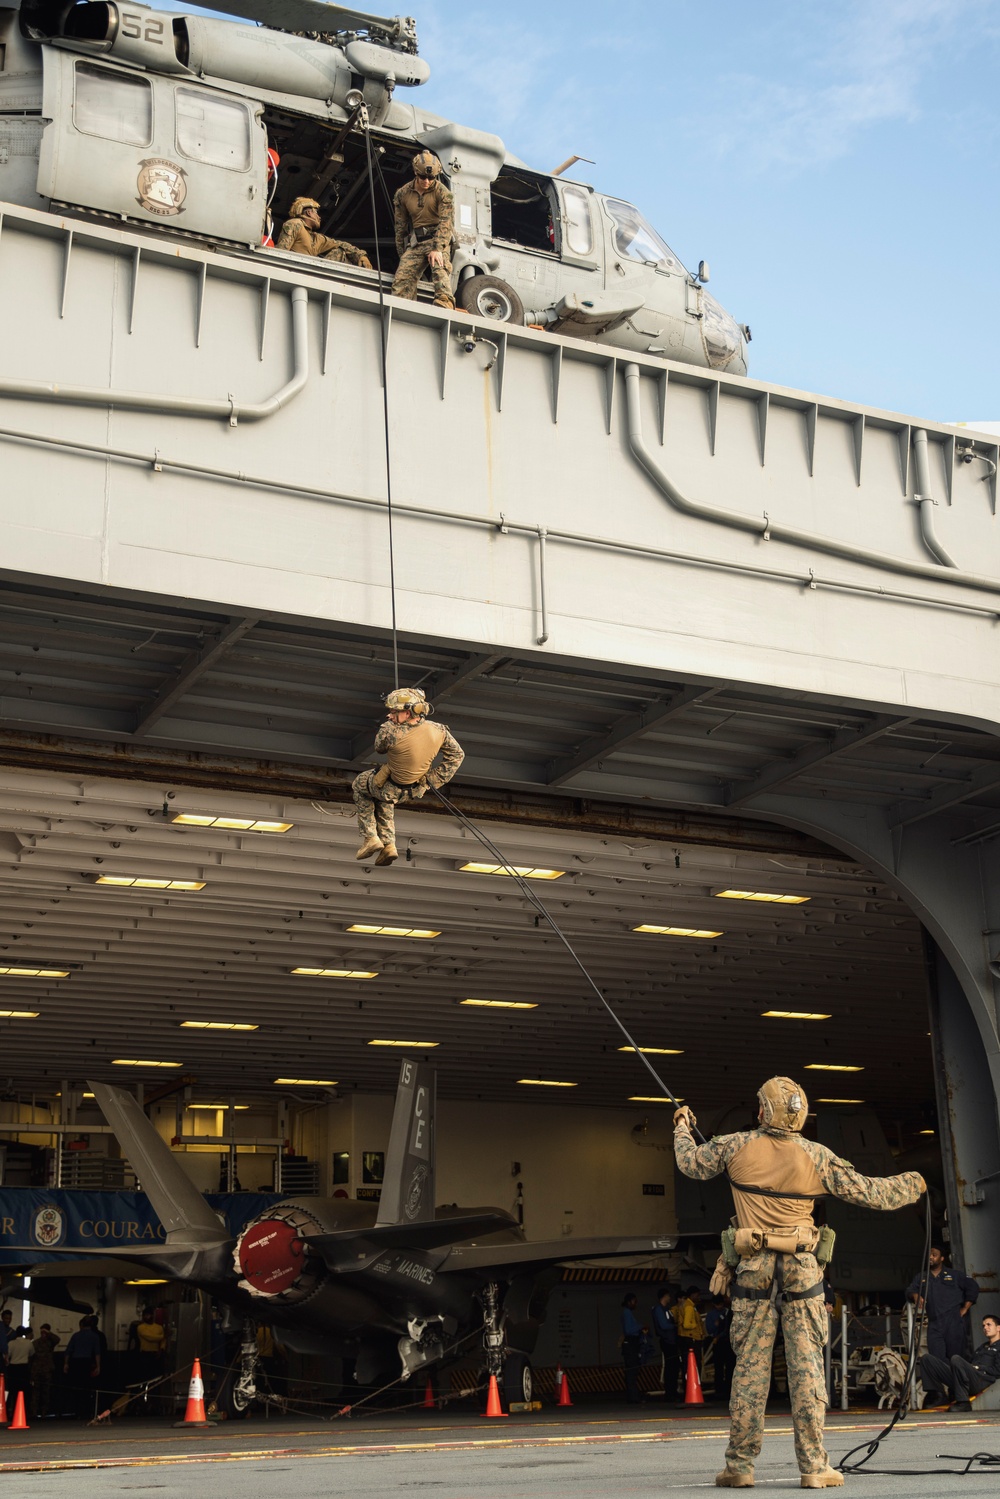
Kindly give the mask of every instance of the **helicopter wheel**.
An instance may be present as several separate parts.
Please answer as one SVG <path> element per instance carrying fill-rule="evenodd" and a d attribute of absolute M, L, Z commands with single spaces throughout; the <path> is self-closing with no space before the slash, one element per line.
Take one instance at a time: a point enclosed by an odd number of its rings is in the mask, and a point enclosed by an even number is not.
<path fill-rule="evenodd" d="M 460 283 L 458 290 L 458 303 L 464 310 L 489 320 L 524 325 L 524 305 L 514 288 L 500 278 L 487 275 L 474 275 Z"/>

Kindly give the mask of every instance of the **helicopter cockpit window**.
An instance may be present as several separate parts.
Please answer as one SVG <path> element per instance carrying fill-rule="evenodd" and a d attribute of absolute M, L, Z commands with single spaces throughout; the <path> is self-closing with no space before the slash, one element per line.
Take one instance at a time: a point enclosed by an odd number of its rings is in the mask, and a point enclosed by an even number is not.
<path fill-rule="evenodd" d="M 176 125 L 178 150 L 190 159 L 210 165 L 242 171 L 249 167 L 251 158 L 250 118 L 246 106 L 199 90 L 178 87 L 176 94 Z"/>
<path fill-rule="evenodd" d="M 78 63 L 75 72 L 74 121 L 78 130 L 110 140 L 137 146 L 148 146 L 152 139 L 152 90 L 149 81 L 140 77 L 84 63 Z"/>
<path fill-rule="evenodd" d="M 579 187 L 565 185 L 562 190 L 565 209 L 565 246 L 571 253 L 582 256 L 587 256 L 593 253 L 593 233 L 588 193 Z"/>
<path fill-rule="evenodd" d="M 615 226 L 615 242 L 618 253 L 625 258 L 644 263 L 654 263 L 673 271 L 681 271 L 681 265 L 657 232 L 647 222 L 635 207 L 621 200 L 605 199 L 605 206 Z"/>

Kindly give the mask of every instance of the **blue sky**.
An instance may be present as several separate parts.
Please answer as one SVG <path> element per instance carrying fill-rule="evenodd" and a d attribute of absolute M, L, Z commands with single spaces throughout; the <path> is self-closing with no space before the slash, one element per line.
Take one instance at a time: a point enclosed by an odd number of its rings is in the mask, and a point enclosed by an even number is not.
<path fill-rule="evenodd" d="M 433 75 L 421 94 L 430 110 L 501 135 L 513 153 L 548 170 L 574 152 L 595 159 L 587 180 L 638 204 L 688 266 L 709 259 L 713 294 L 753 330 L 750 374 L 765 380 L 942 420 L 1000 419 L 995 338 L 1000 286 L 998 227 L 1000 0 L 616 0 L 409 0 Z"/>

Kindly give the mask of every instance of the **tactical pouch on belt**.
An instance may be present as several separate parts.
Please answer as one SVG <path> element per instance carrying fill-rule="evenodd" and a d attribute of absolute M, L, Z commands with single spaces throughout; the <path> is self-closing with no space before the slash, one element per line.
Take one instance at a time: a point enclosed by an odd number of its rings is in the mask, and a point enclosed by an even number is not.
<path fill-rule="evenodd" d="M 830 1227 L 824 1224 L 819 1230 L 818 1244 L 815 1252 L 815 1256 L 819 1265 L 825 1266 L 832 1261 L 837 1233 Z"/>
<path fill-rule="evenodd" d="M 755 1230 L 740 1228 L 735 1231 L 734 1244 L 737 1254 L 743 1259 L 765 1251 L 785 1253 L 815 1252 L 820 1236 L 815 1225 L 798 1225 L 788 1230 Z"/>
<path fill-rule="evenodd" d="M 390 778 L 390 773 L 388 764 L 386 763 L 379 767 L 374 773 L 371 780 L 372 787 L 380 789 L 385 785 Z"/>
<path fill-rule="evenodd" d="M 415 227 L 412 232 L 412 241 L 415 245 L 424 243 L 428 240 L 434 238 L 438 231 L 438 225 L 422 225 L 424 226 Z"/>
<path fill-rule="evenodd" d="M 736 1248 L 736 1230 L 732 1227 L 727 1227 L 721 1234 L 722 1257 L 726 1265 L 733 1269 L 738 1267 L 741 1257 Z"/>

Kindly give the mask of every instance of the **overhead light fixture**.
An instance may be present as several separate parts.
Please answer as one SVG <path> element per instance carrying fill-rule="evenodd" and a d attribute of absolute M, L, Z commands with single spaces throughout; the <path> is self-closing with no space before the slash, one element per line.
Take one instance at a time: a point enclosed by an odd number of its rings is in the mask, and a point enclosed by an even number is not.
<path fill-rule="evenodd" d="M 245 1023 L 215 1022 L 188 1020 L 180 1023 L 180 1028 L 188 1028 L 204 1030 L 251 1032 L 260 1028 L 257 1024 Z"/>
<path fill-rule="evenodd" d="M 712 894 L 719 898 L 777 904 L 797 905 L 808 902 L 811 898 L 806 896 L 757 891 L 751 891 L 731 889 L 716 890 Z"/>
<path fill-rule="evenodd" d="M 250 1105 L 233 1105 L 226 1103 L 186 1103 L 184 1109 L 193 1110 L 200 1110 L 223 1111 L 229 1110 L 240 1111 L 247 1111 Z"/>
<path fill-rule="evenodd" d="M 32 977 L 60 979 L 70 976 L 70 970 L 53 968 L 10 966 L 0 966 L 0 975 L 12 977 Z"/>
<path fill-rule="evenodd" d="M 370 925 L 357 923 L 345 928 L 350 933 L 396 937 L 431 939 L 441 936 L 441 931 L 408 927 L 399 927 L 379 925 Z"/>
<path fill-rule="evenodd" d="M 3 1009 L 0 1012 L 0 1018 L 38 1018 L 40 1012 L 27 1011 L 25 1010 Z"/>
<path fill-rule="evenodd" d="M 157 1278 L 135 1278 L 124 1281 L 124 1284 L 130 1286 L 151 1286 L 168 1284 L 167 1279 Z"/>
<path fill-rule="evenodd" d="M 554 880 L 563 876 L 567 871 L 541 867 L 495 864 L 472 861 L 461 865 L 460 871 L 480 874 L 506 876 L 518 876 L 525 878 L 544 880 Z"/>
<path fill-rule="evenodd" d="M 328 1080 L 304 1078 L 279 1077 L 274 1080 L 275 1085 L 289 1086 L 332 1087 L 337 1085 L 336 1080 Z"/>
<path fill-rule="evenodd" d="M 267 833 L 285 833 L 293 827 L 293 823 L 274 820 L 193 814 L 194 813 L 179 813 L 170 818 L 173 824 L 238 831 L 249 831 Z"/>
<path fill-rule="evenodd" d="M 663 1095 L 654 1095 L 650 1096 L 638 1095 L 633 1095 L 629 1097 L 629 1101 L 634 1101 L 648 1103 L 655 1103 L 668 1104 L 675 1101 Z M 675 1103 L 680 1104 L 684 1102 L 683 1098 L 677 1098 Z"/>
<path fill-rule="evenodd" d="M 720 931 L 703 929 L 686 928 L 677 926 L 643 924 L 632 928 L 635 933 L 666 935 L 681 937 L 709 939 L 721 937 L 724 933 Z"/>
<path fill-rule="evenodd" d="M 843 1072 L 848 1073 L 859 1072 L 864 1069 L 864 1065 L 826 1064 L 806 1064 L 806 1070 L 819 1070 L 835 1072 Z"/>
<path fill-rule="evenodd" d="M 575 1082 L 550 1080 L 533 1078 L 522 1078 L 517 1080 L 520 1085 L 526 1085 L 561 1088 L 571 1088 L 579 1085 Z"/>
<path fill-rule="evenodd" d="M 680 1049 L 657 1047 L 634 1047 L 627 1045 L 618 1048 L 619 1051 L 628 1053 L 637 1052 L 641 1054 L 662 1055 L 682 1055 L 684 1050 Z"/>
<path fill-rule="evenodd" d="M 380 1039 L 369 1040 L 367 1045 L 379 1047 L 424 1049 L 435 1049 L 441 1043 L 434 1041 L 396 1040 Z"/>
<path fill-rule="evenodd" d="M 527 1010 L 539 1007 L 536 1002 L 489 999 L 467 998 L 460 1001 L 462 1006 L 483 1007 L 492 1007 L 508 1009 Z"/>
<path fill-rule="evenodd" d="M 762 1013 L 762 1018 L 777 1018 L 793 1020 L 800 1019 L 814 1021 L 821 1021 L 832 1018 L 830 1014 L 815 1012 L 805 1012 L 778 1010 L 770 1010 Z"/>
<path fill-rule="evenodd" d="M 144 1059 L 113 1059 L 112 1065 L 154 1069 L 175 1069 L 184 1065 L 180 1062 Z"/>
<path fill-rule="evenodd" d="M 316 968 L 298 967 L 290 970 L 291 975 L 346 979 L 357 979 L 362 980 L 373 979 L 378 976 L 378 971 L 353 970 L 329 968 Z"/>
<path fill-rule="evenodd" d="M 841 1105 L 860 1105 L 865 1103 L 865 1100 L 853 1098 L 819 1098 L 813 1101 L 817 1102 L 815 1103 Z"/>
<path fill-rule="evenodd" d="M 925 1129 L 918 1132 L 921 1136 L 935 1136 L 937 1132 L 932 1129 Z"/>
<path fill-rule="evenodd" d="M 82 1093 L 81 1097 L 84 1099 L 95 1099 L 95 1093 L 87 1091 Z"/>
<path fill-rule="evenodd" d="M 131 876 L 99 875 L 90 877 L 95 884 L 114 887 L 156 890 L 198 891 L 205 889 L 206 881 Z"/>

